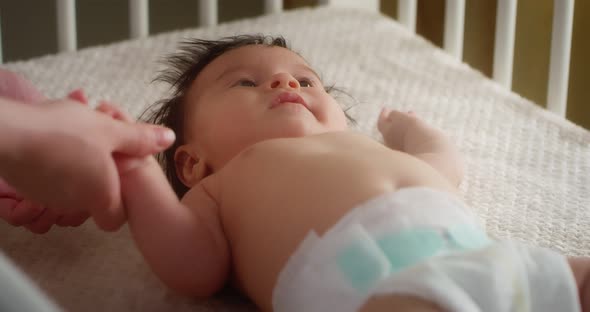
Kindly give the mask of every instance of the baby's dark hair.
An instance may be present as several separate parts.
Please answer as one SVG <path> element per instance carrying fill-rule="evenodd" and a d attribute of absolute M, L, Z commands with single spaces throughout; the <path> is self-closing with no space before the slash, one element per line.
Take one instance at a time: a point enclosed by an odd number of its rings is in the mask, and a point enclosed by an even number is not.
<path fill-rule="evenodd" d="M 259 34 L 253 35 L 242 35 L 227 37 L 217 40 L 189 39 L 180 43 L 177 52 L 166 57 L 163 62 L 167 68 L 162 70 L 154 80 L 156 82 L 163 82 L 169 84 L 172 92 L 171 96 L 158 101 L 149 107 L 142 115 L 147 115 L 146 121 L 156 124 L 165 126 L 173 130 L 176 134 L 176 142 L 169 148 L 156 156 L 162 166 L 168 179 L 177 195 L 181 198 L 189 189 L 177 176 L 174 156 L 177 149 L 184 144 L 184 99 L 192 83 L 205 67 L 218 57 L 231 50 L 250 45 L 260 45 L 272 47 L 279 47 L 290 49 L 285 39 L 281 36 L 270 36 Z M 326 87 L 327 92 L 333 91 L 334 87 Z M 346 114 L 349 121 L 355 121 Z"/>

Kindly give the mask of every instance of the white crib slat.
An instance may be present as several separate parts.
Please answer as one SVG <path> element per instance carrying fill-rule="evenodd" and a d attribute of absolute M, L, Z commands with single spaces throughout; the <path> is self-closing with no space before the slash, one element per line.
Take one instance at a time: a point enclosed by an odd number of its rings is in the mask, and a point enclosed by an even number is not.
<path fill-rule="evenodd" d="M 462 59 L 463 49 L 464 27 L 465 5 L 465 0 L 446 0 L 445 5 L 445 15 L 444 42 L 443 46 L 446 51 L 460 60 Z"/>
<path fill-rule="evenodd" d="M 216 25 L 218 20 L 218 5 L 217 0 L 199 0 L 199 22 L 200 26 L 209 26 Z"/>
<path fill-rule="evenodd" d="M 398 0 L 398 21 L 411 31 L 415 32 L 416 27 L 417 5 L 417 0 Z"/>
<path fill-rule="evenodd" d="M 567 106 L 567 99 L 569 72 L 570 55 L 574 6 L 574 0 L 554 0 L 554 9 L 551 50 L 550 68 L 547 101 L 547 108 L 561 116 L 565 117 Z"/>
<path fill-rule="evenodd" d="M 130 37 L 132 38 L 147 37 L 149 33 L 149 5 L 148 0 L 129 0 L 129 15 Z"/>
<path fill-rule="evenodd" d="M 278 13 L 282 11 L 283 9 L 283 1 L 281 0 L 265 0 L 265 14 L 269 14 Z"/>
<path fill-rule="evenodd" d="M 517 0 L 498 0 L 497 7 L 497 11 L 495 35 L 494 60 L 493 69 L 493 79 L 509 89 L 511 89 L 512 81 L 513 59 L 517 4 Z"/>
<path fill-rule="evenodd" d="M 58 41 L 58 48 L 60 52 L 69 51 L 75 51 L 77 46 L 75 1 L 76 0 L 57 0 L 57 15 Z"/>

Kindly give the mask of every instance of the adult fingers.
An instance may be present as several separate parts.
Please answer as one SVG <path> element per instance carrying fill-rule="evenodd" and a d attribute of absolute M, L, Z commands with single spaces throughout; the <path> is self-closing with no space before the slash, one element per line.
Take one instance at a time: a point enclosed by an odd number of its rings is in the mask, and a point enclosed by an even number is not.
<path fill-rule="evenodd" d="M 105 184 L 106 188 L 103 190 L 94 192 L 94 195 L 90 194 L 87 196 L 90 198 L 98 196 L 95 201 L 87 205 L 87 211 L 89 211 L 94 221 L 98 227 L 105 231 L 116 231 L 123 225 L 126 220 L 125 210 L 122 207 L 120 180 L 115 163 L 112 160 L 104 169 L 102 175 L 105 181 L 109 181 Z"/>
<path fill-rule="evenodd" d="M 4 220 L 8 223 L 12 225 L 16 225 L 12 220 L 12 212 L 17 204 L 19 202 L 14 199 L 10 198 L 0 198 L 0 219 Z"/>
<path fill-rule="evenodd" d="M 39 90 L 29 81 L 25 79 L 20 75 L 10 71 L 2 69 L 0 69 L 0 95 L 15 100 L 28 103 L 37 103 L 45 100 L 45 98 Z"/>
<path fill-rule="evenodd" d="M 59 216 L 55 213 L 49 209 L 45 209 L 41 215 L 30 223 L 23 226 L 32 232 L 38 234 L 43 234 L 49 231 L 56 222 Z"/>
<path fill-rule="evenodd" d="M 0 179 L 0 198 L 11 198 L 13 199 L 20 200 L 23 198 L 16 192 L 18 191 L 11 186 L 5 181 L 1 178 Z"/>
<path fill-rule="evenodd" d="M 113 158 L 117 167 L 117 169 L 120 175 L 124 174 L 147 163 L 147 157 L 136 157 L 128 156 L 117 152 L 113 154 Z M 129 114 L 117 106 L 113 104 L 103 101 L 98 106 L 96 110 L 100 112 L 110 116 L 114 119 L 130 123 L 134 123 L 136 121 Z"/>
<path fill-rule="evenodd" d="M 122 125 L 118 122 L 119 128 L 117 131 L 120 136 L 118 136 L 119 141 L 117 142 L 115 152 L 132 156 L 145 156 L 159 152 L 170 146 L 173 142 L 175 138 L 174 133 L 169 129 L 157 126 L 140 123 L 136 124 L 134 118 L 118 106 L 105 101 L 98 105 L 97 110 L 112 117 L 113 119 L 127 123 L 127 125 Z"/>
<path fill-rule="evenodd" d="M 42 214 L 43 214 L 46 209 L 40 204 L 25 199 L 17 203 L 12 210 L 10 216 L 11 224 L 15 225 L 19 225 L 28 224 L 32 222 Z"/>
<path fill-rule="evenodd" d="M 121 121 L 112 120 L 112 127 L 107 127 L 116 133 L 110 137 L 114 152 L 137 157 L 146 156 L 160 152 L 171 146 L 175 139 L 175 135 L 173 131 L 164 127 L 139 123 L 125 123 Z"/>
<path fill-rule="evenodd" d="M 112 118 L 116 120 L 118 120 L 130 123 L 134 123 L 135 119 L 132 117 L 125 111 L 119 107 L 115 105 L 105 101 L 101 101 L 103 102 L 100 102 L 96 109 L 96 110 L 100 112 L 108 115 Z"/>
<path fill-rule="evenodd" d="M 94 221 L 97 226 L 101 229 L 108 232 L 112 232 L 116 231 L 124 224 L 126 220 L 126 216 L 125 211 L 123 207 L 123 203 L 121 201 L 114 209 L 107 213 L 102 213 L 96 214 L 96 213 L 92 215 Z"/>
<path fill-rule="evenodd" d="M 93 220 L 98 227 L 103 230 L 108 232 L 112 232 L 116 231 L 125 223 L 126 219 L 126 215 L 121 200 L 113 206 L 107 209 L 101 210 L 93 210 L 91 213 Z"/>
<path fill-rule="evenodd" d="M 82 104 L 88 105 L 88 100 L 86 95 L 82 89 L 76 89 L 68 94 L 67 98 L 74 101 L 78 102 Z"/>
<path fill-rule="evenodd" d="M 56 224 L 60 226 L 69 226 L 74 227 L 79 226 L 85 222 L 90 216 L 91 215 L 87 212 L 79 212 L 77 213 L 65 215 L 60 216 L 56 221 Z"/>

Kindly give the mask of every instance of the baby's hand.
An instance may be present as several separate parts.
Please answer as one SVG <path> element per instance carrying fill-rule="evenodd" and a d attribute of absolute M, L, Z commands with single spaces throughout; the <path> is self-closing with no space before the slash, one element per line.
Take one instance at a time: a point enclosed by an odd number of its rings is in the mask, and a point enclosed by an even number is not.
<path fill-rule="evenodd" d="M 384 108 L 379 116 L 378 127 L 384 138 L 385 145 L 391 148 L 408 153 L 413 155 L 421 153 L 429 152 L 451 144 L 442 131 L 430 125 L 410 111 L 406 113 L 404 112 Z"/>
<path fill-rule="evenodd" d="M 134 170 L 134 169 L 146 164 L 149 157 L 143 157 L 137 158 L 115 153 L 113 157 L 116 163 L 119 175 L 121 176 L 130 171 Z M 135 123 L 135 119 L 128 114 L 117 106 L 105 101 L 103 101 L 97 106 L 96 110 L 101 113 L 105 114 L 116 120 L 118 120 L 130 123 Z"/>
<path fill-rule="evenodd" d="M 406 113 L 401 112 L 384 108 L 379 116 L 378 127 L 383 136 L 385 144 L 389 147 L 412 155 L 426 162 L 436 169 L 451 182 L 453 186 L 458 186 L 462 180 L 464 171 L 461 156 L 457 148 L 445 134 L 440 130 L 428 124 L 423 120 L 419 118 L 411 111 Z"/>
<path fill-rule="evenodd" d="M 119 176 L 121 187 L 121 206 L 117 208 L 119 214 L 124 216 L 124 219 L 127 220 L 127 207 L 125 207 L 126 203 L 134 196 L 140 196 L 144 197 L 146 193 L 137 192 L 130 194 L 124 190 L 122 186 L 129 183 L 133 184 L 137 176 L 137 170 L 143 170 L 152 166 L 160 170 L 159 165 L 155 159 L 151 156 L 141 157 L 133 157 L 115 153 L 113 155 Z M 128 114 L 123 110 L 117 106 L 104 101 L 97 106 L 96 110 L 101 113 L 107 115 L 116 120 L 122 121 L 130 123 L 136 123 L 135 119 Z"/>
<path fill-rule="evenodd" d="M 412 130 L 421 121 L 412 111 L 404 112 L 399 111 L 386 108 L 383 108 L 379 116 L 378 122 L 377 126 L 383 137 L 385 145 L 396 150 L 404 151 L 408 132 Z"/>

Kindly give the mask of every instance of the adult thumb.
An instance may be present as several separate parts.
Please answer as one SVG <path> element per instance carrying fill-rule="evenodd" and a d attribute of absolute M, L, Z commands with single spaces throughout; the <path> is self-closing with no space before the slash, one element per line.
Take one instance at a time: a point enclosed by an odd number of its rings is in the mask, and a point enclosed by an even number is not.
<path fill-rule="evenodd" d="M 172 145 L 175 139 L 175 134 L 170 128 L 142 123 L 125 123 L 120 121 L 112 120 L 120 126 L 116 128 L 116 136 L 112 136 L 116 140 L 113 145 L 114 145 L 113 152 L 119 153 L 130 156 L 141 157 L 151 155 L 162 151 Z"/>

